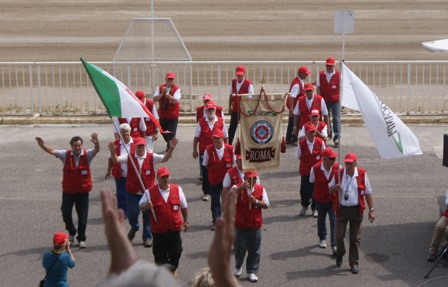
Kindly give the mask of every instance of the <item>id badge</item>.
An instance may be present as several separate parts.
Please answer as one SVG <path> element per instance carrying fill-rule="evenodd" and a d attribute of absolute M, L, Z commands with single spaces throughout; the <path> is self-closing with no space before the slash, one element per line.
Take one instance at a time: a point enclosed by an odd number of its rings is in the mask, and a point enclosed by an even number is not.
<path fill-rule="evenodd" d="M 87 171 L 86 170 L 82 170 L 81 173 L 83 175 L 87 175 Z"/>
<path fill-rule="evenodd" d="M 338 86 L 334 85 L 333 84 L 332 89 L 336 89 L 337 87 Z"/>
<path fill-rule="evenodd" d="M 146 175 L 147 175 L 151 174 L 151 170 L 146 170 Z"/>
<path fill-rule="evenodd" d="M 317 154 L 316 159 L 320 159 L 320 155 L 318 155 Z"/>
<path fill-rule="evenodd" d="M 175 211 L 179 210 L 179 206 L 178 205 L 174 205 L 173 208 L 174 212 Z"/>
<path fill-rule="evenodd" d="M 365 194 L 365 190 L 361 190 L 360 194 L 361 192 L 361 195 L 363 195 Z"/>

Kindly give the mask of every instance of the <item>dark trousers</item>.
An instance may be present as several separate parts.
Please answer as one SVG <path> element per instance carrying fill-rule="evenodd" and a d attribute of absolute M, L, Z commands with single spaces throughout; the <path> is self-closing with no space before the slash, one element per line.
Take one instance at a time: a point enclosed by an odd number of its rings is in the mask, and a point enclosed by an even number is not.
<path fill-rule="evenodd" d="M 216 185 L 210 184 L 211 205 L 211 207 L 212 218 L 213 224 L 220 216 L 221 218 L 221 194 L 223 186 L 222 182 Z"/>
<path fill-rule="evenodd" d="M 289 116 L 288 118 L 288 122 L 286 134 L 286 141 L 289 142 L 293 142 L 298 140 L 296 139 L 298 139 L 296 135 L 293 135 L 294 120 L 294 116 Z"/>
<path fill-rule="evenodd" d="M 177 269 L 183 248 L 182 247 L 182 240 L 180 235 L 180 231 L 168 231 L 164 233 L 153 233 L 153 246 L 152 248 L 156 264 L 159 265 L 168 264 L 172 265 L 176 269 Z"/>
<path fill-rule="evenodd" d="M 315 208 L 315 203 L 313 199 L 313 197 L 314 183 L 310 183 L 309 179 L 309 175 L 307 176 L 301 176 L 301 184 L 300 188 L 301 202 L 302 207 L 308 207 L 311 203 L 311 209 L 314 210 Z"/>
<path fill-rule="evenodd" d="M 68 231 L 71 236 L 73 236 L 78 232 L 77 241 L 86 241 L 86 230 L 88 214 L 89 204 L 89 192 L 83 193 L 67 194 L 63 192 L 62 195 L 62 202 L 61 209 L 62 215 L 66 230 Z M 78 218 L 78 228 L 75 227 L 72 216 L 73 205 L 74 205 Z"/>
<path fill-rule="evenodd" d="M 122 177 L 119 179 L 115 179 L 116 187 L 117 206 L 118 208 L 123 210 L 126 219 L 127 217 L 127 194 L 125 189 L 126 183 L 126 177 Z"/>
<path fill-rule="evenodd" d="M 360 234 L 361 236 L 360 230 L 363 218 L 363 216 L 359 214 L 358 206 L 356 207 L 350 207 L 348 208 L 341 206 L 339 215 L 336 219 L 335 228 L 335 236 L 337 251 L 338 256 L 344 256 L 346 252 L 344 241 L 344 239 L 346 232 L 347 222 L 349 225 L 349 262 L 350 266 L 358 265 L 359 258 Z"/>
<path fill-rule="evenodd" d="M 318 235 L 320 240 L 325 240 L 327 237 L 326 218 L 328 212 L 328 214 L 330 225 L 330 234 L 331 246 L 335 246 L 336 244 L 334 234 L 335 218 L 335 214 L 332 207 L 332 202 L 328 202 L 330 203 L 316 203 L 316 208 L 318 211 L 317 228 L 318 226 Z"/>
<path fill-rule="evenodd" d="M 239 115 L 238 112 L 232 112 L 231 115 L 230 124 L 228 130 L 228 140 L 230 145 L 232 145 L 233 141 L 236 131 L 238 124 L 238 119 Z"/>
<path fill-rule="evenodd" d="M 171 133 L 162 133 L 162 135 L 167 144 L 167 151 L 169 147 L 169 141 L 176 136 L 177 127 L 178 123 L 178 119 L 172 119 L 160 118 L 159 121 L 160 125 L 164 131 L 165 130 L 171 131 Z"/>
<path fill-rule="evenodd" d="M 202 182 L 202 190 L 204 195 L 210 194 L 210 188 L 208 178 L 208 169 L 202 165 L 203 158 L 203 154 L 202 154 L 198 157 L 200 157 L 201 166 Z"/>
<path fill-rule="evenodd" d="M 259 267 L 260 257 L 261 237 L 262 239 L 261 229 L 253 230 L 255 229 L 243 229 L 235 228 L 236 233 L 235 248 L 235 266 L 238 270 L 242 265 L 244 263 L 244 259 L 247 251 L 248 254 L 246 262 L 246 269 L 247 273 L 257 273 Z"/>

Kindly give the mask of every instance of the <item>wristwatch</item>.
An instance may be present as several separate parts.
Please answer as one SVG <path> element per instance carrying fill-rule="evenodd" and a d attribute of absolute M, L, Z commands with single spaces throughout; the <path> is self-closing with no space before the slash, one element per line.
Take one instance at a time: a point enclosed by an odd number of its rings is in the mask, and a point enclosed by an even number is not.
<path fill-rule="evenodd" d="M 372 212 L 374 211 L 374 208 L 370 208 L 369 211 Z"/>

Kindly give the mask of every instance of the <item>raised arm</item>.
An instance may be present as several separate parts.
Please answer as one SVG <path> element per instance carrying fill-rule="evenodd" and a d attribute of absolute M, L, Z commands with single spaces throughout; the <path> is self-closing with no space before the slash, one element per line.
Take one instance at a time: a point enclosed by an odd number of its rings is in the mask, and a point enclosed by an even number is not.
<path fill-rule="evenodd" d="M 56 155 L 56 149 L 55 149 L 51 147 L 45 146 L 44 140 L 43 139 L 39 137 L 35 137 L 35 139 L 40 147 L 46 152 L 54 156 Z"/>
<path fill-rule="evenodd" d="M 95 156 L 98 152 L 99 154 L 100 148 L 100 146 L 98 138 L 98 134 L 96 133 L 92 133 L 91 136 L 91 141 L 94 145 L 93 156 Z"/>
<path fill-rule="evenodd" d="M 178 143 L 179 142 L 177 138 L 172 138 L 169 143 L 169 147 L 167 152 L 164 155 L 163 160 L 162 158 L 162 163 L 168 161 L 170 159 L 175 148 Z"/>
<path fill-rule="evenodd" d="M 115 152 L 115 146 L 113 142 L 109 142 L 108 146 L 110 153 L 110 159 L 112 162 L 113 163 L 118 163 L 118 158 Z"/>

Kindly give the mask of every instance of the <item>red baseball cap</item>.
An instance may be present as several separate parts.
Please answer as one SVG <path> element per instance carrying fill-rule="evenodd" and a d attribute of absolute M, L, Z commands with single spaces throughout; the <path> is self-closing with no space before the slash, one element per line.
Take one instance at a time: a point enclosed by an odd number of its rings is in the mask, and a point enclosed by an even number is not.
<path fill-rule="evenodd" d="M 344 162 L 353 162 L 357 160 L 357 158 L 355 154 L 353 153 L 347 153 L 344 158 Z"/>
<path fill-rule="evenodd" d="M 138 146 L 139 145 L 144 145 L 146 144 L 146 140 L 142 137 L 135 137 L 137 138 L 133 138 L 133 141 L 134 145 Z"/>
<path fill-rule="evenodd" d="M 258 177 L 258 173 L 254 170 L 252 171 L 248 171 L 244 172 L 244 176 L 249 178 Z"/>
<path fill-rule="evenodd" d="M 305 132 L 309 133 L 308 132 L 316 131 L 316 127 L 312 124 L 309 122 L 305 124 Z"/>
<path fill-rule="evenodd" d="M 330 57 L 326 59 L 326 65 L 333 66 L 335 65 L 335 59 L 332 57 Z"/>
<path fill-rule="evenodd" d="M 244 75 L 245 71 L 245 70 L 244 66 L 237 66 L 235 71 L 235 75 Z"/>
<path fill-rule="evenodd" d="M 166 79 L 174 79 L 175 78 L 175 74 L 172 72 L 168 72 L 166 75 Z"/>
<path fill-rule="evenodd" d="M 311 109 L 310 116 L 319 116 L 320 114 L 319 110 L 315 109 L 313 109 L 312 111 Z"/>
<path fill-rule="evenodd" d="M 335 153 L 332 149 L 328 147 L 329 148 L 324 149 L 322 152 L 321 156 L 324 157 L 335 158 L 337 157 L 337 153 Z"/>
<path fill-rule="evenodd" d="M 63 245 L 66 241 L 68 237 L 64 232 L 56 232 L 53 236 L 53 244 L 56 245 Z"/>
<path fill-rule="evenodd" d="M 216 109 L 216 105 L 211 101 L 210 101 L 205 104 L 205 108 L 208 110 L 209 109 Z"/>
<path fill-rule="evenodd" d="M 145 96 L 145 95 L 144 91 L 140 90 L 138 90 L 135 94 L 135 96 L 139 98 L 141 101 Z"/>
<path fill-rule="evenodd" d="M 300 66 L 298 69 L 298 73 L 304 73 L 308 75 L 312 73 L 307 69 L 307 67 L 305 66 Z"/>
<path fill-rule="evenodd" d="M 212 137 L 217 138 L 221 138 L 223 137 L 223 133 L 221 129 L 213 129 L 212 136 Z"/>
<path fill-rule="evenodd" d="M 170 175 L 170 174 L 169 170 L 165 167 L 160 167 L 157 171 L 157 175 L 158 177 L 162 177 Z"/>
<path fill-rule="evenodd" d="M 311 90 L 312 92 L 314 89 L 313 84 L 311 83 L 306 83 L 304 86 L 304 90 L 307 91 Z"/>
<path fill-rule="evenodd" d="M 203 95 L 202 99 L 203 101 L 208 100 L 212 100 L 212 96 L 211 95 L 206 93 L 206 94 Z"/>

